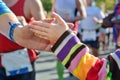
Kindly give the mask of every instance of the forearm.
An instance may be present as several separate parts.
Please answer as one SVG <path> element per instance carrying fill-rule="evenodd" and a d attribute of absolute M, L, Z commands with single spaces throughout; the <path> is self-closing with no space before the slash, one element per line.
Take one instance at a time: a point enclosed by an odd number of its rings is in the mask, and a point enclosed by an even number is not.
<path fill-rule="evenodd" d="M 45 19 L 45 15 L 42 3 L 40 0 L 30 0 L 30 7 L 32 18 L 33 16 L 35 20 L 41 20 Z"/>
<path fill-rule="evenodd" d="M 17 19 L 13 13 L 8 9 L 4 3 L 0 2 L 0 25 L 1 23 L 0 28 L 0 32 L 5 35 L 5 36 L 9 38 L 9 31 L 10 27 L 9 22 L 14 23 L 19 23 Z"/>
<path fill-rule="evenodd" d="M 82 80 L 86 80 L 88 78 L 92 80 L 92 76 L 93 78 L 96 77 L 96 80 L 104 80 L 106 76 L 107 74 L 107 72 L 103 72 L 106 73 L 103 75 L 105 75 L 104 77 L 100 77 L 102 76 L 100 74 L 98 78 L 98 74 L 103 73 L 99 71 L 104 67 L 106 68 L 102 69 L 104 70 L 107 68 L 105 66 L 107 62 L 105 59 L 101 60 L 97 58 L 90 54 L 89 55 L 89 50 L 87 46 L 85 44 L 81 43 L 77 37 L 77 36 L 70 32 L 65 32 L 53 47 L 52 50 L 55 54 L 57 57 L 62 63 L 73 75 Z M 94 75 L 90 73 L 95 72 L 95 75 Z M 102 78 L 104 79 L 101 79 Z"/>
<path fill-rule="evenodd" d="M 86 13 L 85 6 L 82 1 L 83 0 L 76 0 L 76 3 L 77 9 L 80 15 L 77 19 L 80 20 L 84 19 L 85 17 L 86 19 L 87 14 Z"/>
<path fill-rule="evenodd" d="M 80 18 L 80 20 L 82 20 L 86 18 L 87 16 L 85 9 L 86 8 L 83 8 L 79 10 L 79 13 L 82 15 L 78 18 Z"/>
<path fill-rule="evenodd" d="M 82 20 L 86 17 L 82 16 L 76 16 L 75 18 L 75 22 L 76 21 Z"/>

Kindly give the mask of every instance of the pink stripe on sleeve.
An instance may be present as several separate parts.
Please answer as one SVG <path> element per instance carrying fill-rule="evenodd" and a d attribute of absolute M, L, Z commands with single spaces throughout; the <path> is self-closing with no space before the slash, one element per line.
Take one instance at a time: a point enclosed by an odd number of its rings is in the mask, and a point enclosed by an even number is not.
<path fill-rule="evenodd" d="M 69 66 L 68 70 L 73 73 L 73 72 L 76 68 L 80 62 L 81 59 L 88 51 L 87 47 L 85 48 L 81 51 L 79 52 L 77 56 L 72 60 L 74 61 L 71 61 L 71 65 Z"/>
<path fill-rule="evenodd" d="M 106 64 L 107 66 L 107 60 L 103 58 L 104 59 L 102 59 L 104 63 L 103 64 L 103 65 L 98 74 L 99 78 L 99 80 L 105 80 L 107 75 Z"/>

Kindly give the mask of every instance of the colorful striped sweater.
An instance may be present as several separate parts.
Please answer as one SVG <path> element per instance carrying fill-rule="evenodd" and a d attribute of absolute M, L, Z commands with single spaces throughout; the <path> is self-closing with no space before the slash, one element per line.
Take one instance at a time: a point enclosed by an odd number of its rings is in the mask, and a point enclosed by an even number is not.
<path fill-rule="evenodd" d="M 92 56 L 94 55 L 89 54 L 89 50 L 87 46 L 84 44 L 80 42 L 80 41 L 75 34 L 70 31 L 66 31 L 59 39 L 55 44 L 52 49 L 52 50 L 55 54 L 57 57 L 68 70 L 75 76 L 81 80 L 120 80 L 120 50 L 116 50 L 115 52 L 110 54 L 107 58 L 100 59 L 96 57 Z"/>

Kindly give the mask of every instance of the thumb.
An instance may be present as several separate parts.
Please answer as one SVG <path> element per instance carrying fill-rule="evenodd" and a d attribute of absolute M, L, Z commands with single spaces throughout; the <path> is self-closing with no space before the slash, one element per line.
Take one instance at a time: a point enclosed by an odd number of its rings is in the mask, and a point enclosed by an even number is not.
<path fill-rule="evenodd" d="M 70 27 L 68 28 L 74 28 L 74 24 L 72 23 L 68 23 L 66 24 Z"/>
<path fill-rule="evenodd" d="M 67 25 L 65 22 L 57 13 L 53 12 L 52 11 L 52 15 L 57 21 L 60 25 Z"/>

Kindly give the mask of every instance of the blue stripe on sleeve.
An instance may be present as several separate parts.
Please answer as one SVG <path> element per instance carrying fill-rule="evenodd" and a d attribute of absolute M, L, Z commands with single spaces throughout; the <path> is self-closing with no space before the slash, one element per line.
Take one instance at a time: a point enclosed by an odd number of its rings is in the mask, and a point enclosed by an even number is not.
<path fill-rule="evenodd" d="M 3 0 L 0 0 L 0 15 L 11 12 L 9 8 L 1 1 Z"/>

